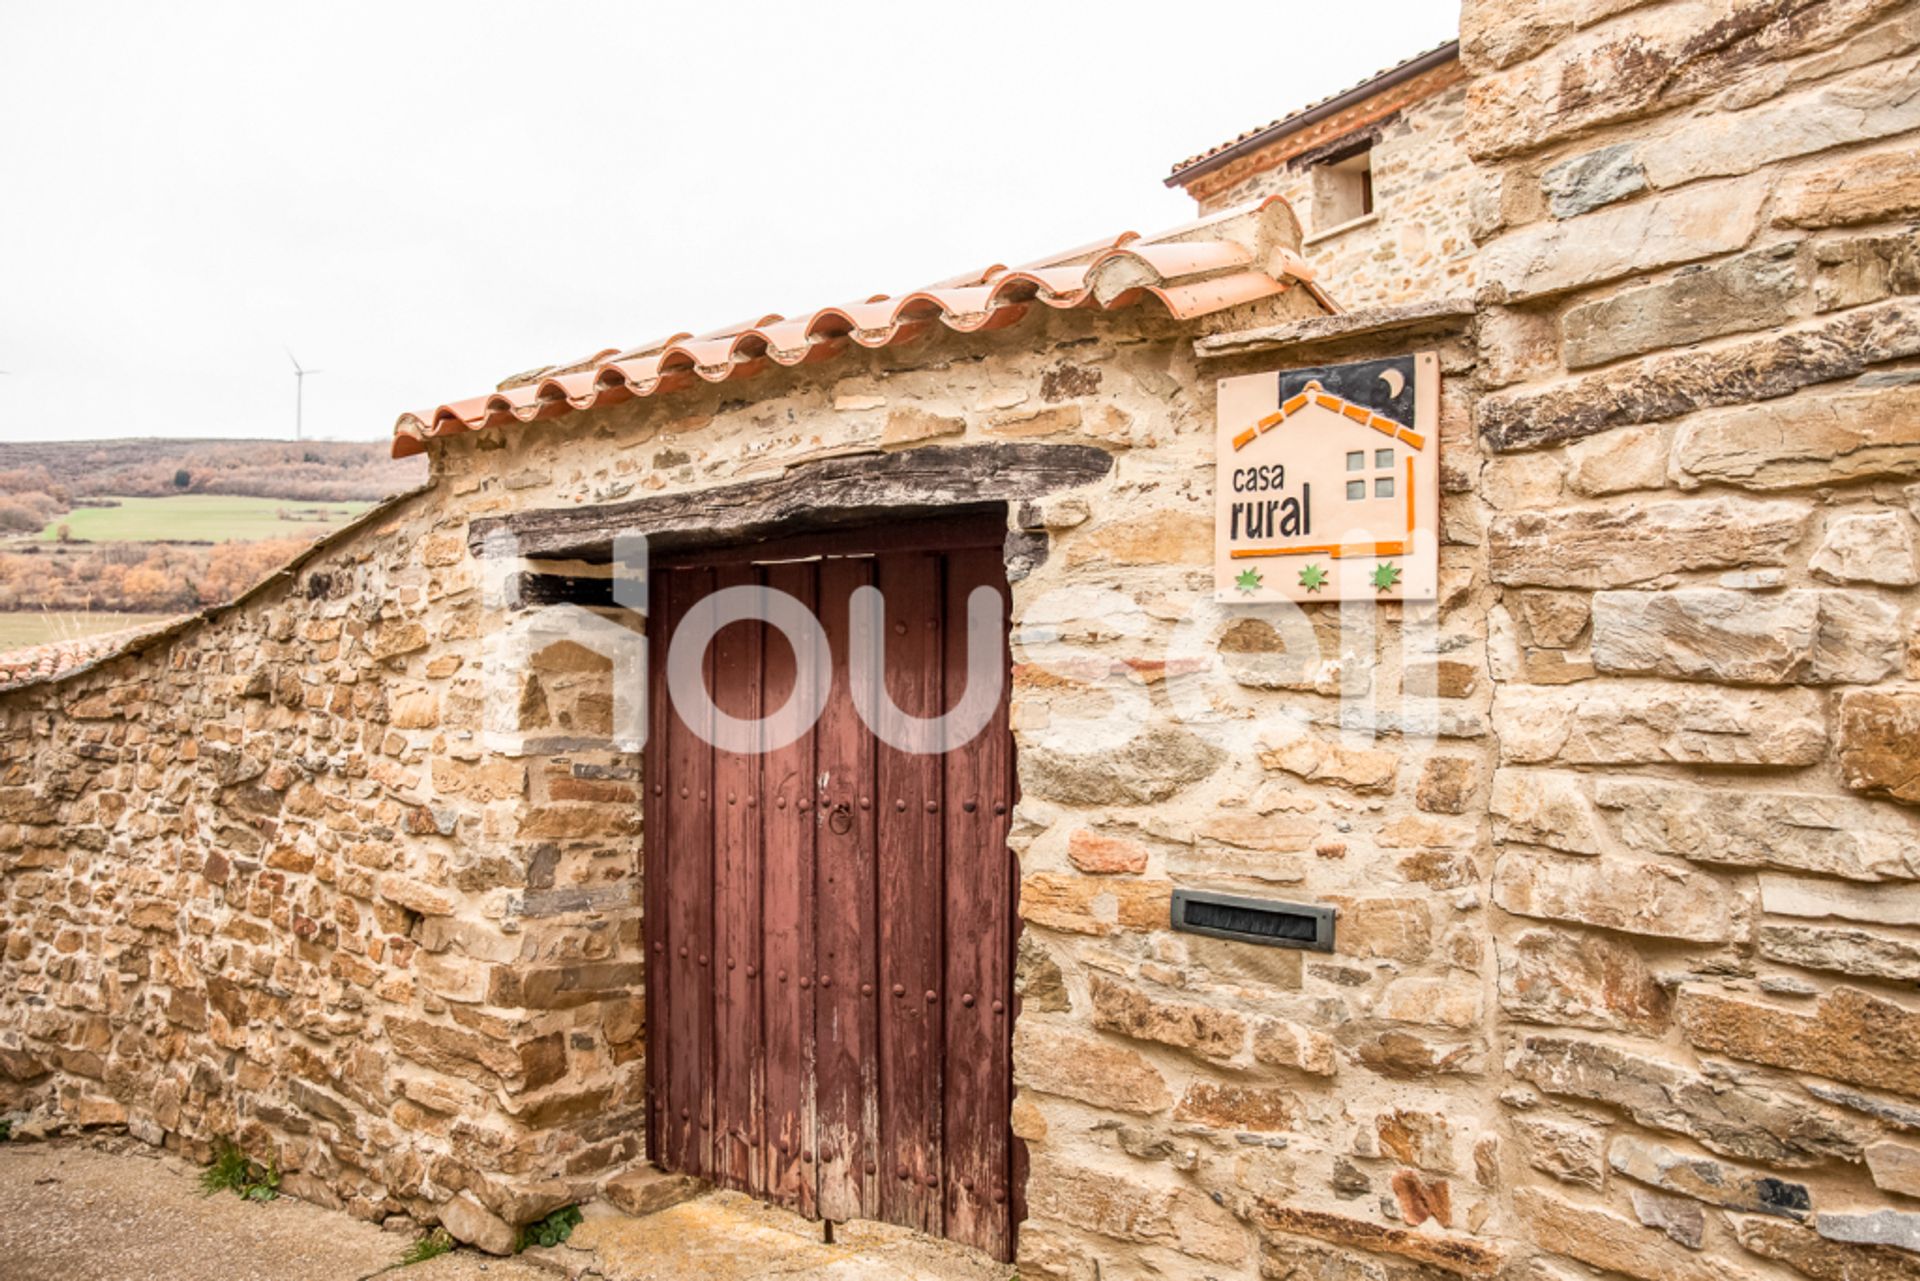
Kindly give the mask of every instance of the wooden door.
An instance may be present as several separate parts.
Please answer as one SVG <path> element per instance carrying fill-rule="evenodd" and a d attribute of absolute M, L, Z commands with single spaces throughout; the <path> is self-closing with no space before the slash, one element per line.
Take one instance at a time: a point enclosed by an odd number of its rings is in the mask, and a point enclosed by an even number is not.
<path fill-rule="evenodd" d="M 1014 796 L 1004 625 L 991 637 L 1001 696 L 983 731 L 943 754 L 891 747 L 868 727 L 855 704 L 851 604 L 862 587 L 881 593 L 884 691 L 906 716 L 936 717 L 959 703 L 966 683 L 969 598 L 977 587 L 1008 596 L 1000 546 L 1004 518 L 892 527 L 866 538 L 835 537 L 656 562 L 650 586 L 651 733 L 647 750 L 645 857 L 650 1155 L 656 1162 L 824 1219 L 886 1219 L 1011 1259 L 1022 1182 L 1010 1127 L 1016 867 L 1006 842 Z M 715 633 L 701 666 L 715 712 L 747 721 L 765 717 L 816 681 L 825 689 L 821 717 L 793 743 L 713 744 L 699 712 L 674 706 L 665 677 L 670 643 L 691 608 L 717 590 L 757 583 L 786 593 L 819 620 L 827 652 L 804 655 L 773 625 L 734 622 Z"/>

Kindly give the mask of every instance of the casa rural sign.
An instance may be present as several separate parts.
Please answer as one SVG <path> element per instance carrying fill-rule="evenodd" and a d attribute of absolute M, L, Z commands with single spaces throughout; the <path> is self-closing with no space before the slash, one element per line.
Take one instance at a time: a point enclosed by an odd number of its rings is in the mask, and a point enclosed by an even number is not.
<path fill-rule="evenodd" d="M 1225 378 L 1218 385 L 1215 563 L 1215 594 L 1220 601 L 1433 601 L 1437 587 L 1439 365 L 1436 353 L 1425 352 L 1385 359 Z"/>

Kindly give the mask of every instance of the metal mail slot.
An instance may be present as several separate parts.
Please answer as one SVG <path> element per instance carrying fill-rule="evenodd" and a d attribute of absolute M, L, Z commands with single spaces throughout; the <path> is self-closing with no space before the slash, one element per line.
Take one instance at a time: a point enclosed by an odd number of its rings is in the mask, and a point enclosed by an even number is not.
<path fill-rule="evenodd" d="M 1335 908 L 1287 903 L 1198 890 L 1176 889 L 1172 897 L 1172 925 L 1175 930 L 1261 945 L 1326 952 L 1334 951 Z"/>

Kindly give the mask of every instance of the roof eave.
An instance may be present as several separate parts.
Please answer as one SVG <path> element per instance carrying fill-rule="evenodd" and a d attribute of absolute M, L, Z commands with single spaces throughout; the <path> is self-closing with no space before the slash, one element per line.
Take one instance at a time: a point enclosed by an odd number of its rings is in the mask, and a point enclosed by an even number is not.
<path fill-rule="evenodd" d="M 1286 137 L 1429 71 L 1459 59 L 1459 43 L 1456 39 L 1393 68 L 1377 77 L 1274 124 L 1213 154 L 1174 169 L 1163 181 L 1166 187 L 1181 187 L 1242 157 L 1259 151 Z"/>

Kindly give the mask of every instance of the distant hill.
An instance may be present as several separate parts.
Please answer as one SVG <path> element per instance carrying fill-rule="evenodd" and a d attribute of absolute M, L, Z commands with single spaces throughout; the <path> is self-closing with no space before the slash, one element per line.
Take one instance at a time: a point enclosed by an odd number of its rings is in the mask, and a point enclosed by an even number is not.
<path fill-rule="evenodd" d="M 102 496 L 158 497 L 177 494 L 211 494 L 313 501 L 374 501 L 419 485 L 428 476 L 424 457 L 392 460 L 387 442 L 297 442 L 266 440 L 198 440 L 133 438 L 62 442 L 0 443 L 0 496 L 52 495 L 70 507 L 75 499 Z"/>

